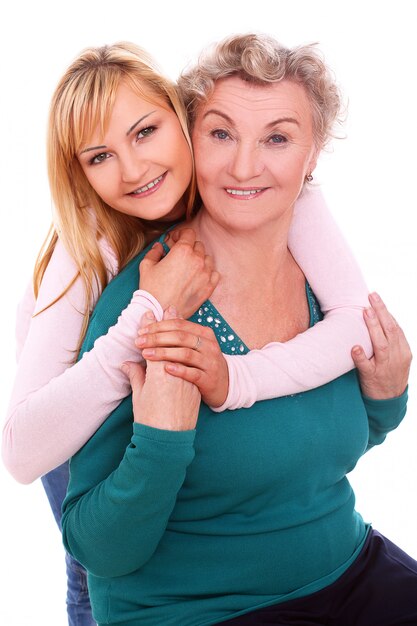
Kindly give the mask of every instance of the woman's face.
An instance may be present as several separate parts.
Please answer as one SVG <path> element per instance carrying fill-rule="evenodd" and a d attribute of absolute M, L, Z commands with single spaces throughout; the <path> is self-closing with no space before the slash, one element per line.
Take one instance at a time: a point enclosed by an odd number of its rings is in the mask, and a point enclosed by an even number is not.
<path fill-rule="evenodd" d="M 117 211 L 148 220 L 167 219 L 175 219 L 183 214 L 182 197 L 190 182 L 192 171 L 192 159 L 189 147 L 176 114 L 164 102 L 153 97 L 147 100 L 140 97 L 123 83 L 118 88 L 108 127 L 103 138 L 98 127 L 87 142 L 81 148 L 77 156 L 83 170 L 92 187 L 105 202 Z"/>
<path fill-rule="evenodd" d="M 305 177 L 313 170 L 316 163 L 317 151 L 313 138 L 313 124 L 310 103 L 303 87 L 293 82 L 287 81 L 264 86 L 252 85 L 237 77 L 219 79 L 209 100 L 202 105 L 197 115 L 192 135 L 198 186 L 205 208 L 216 221 L 230 227 L 251 229 L 279 218 L 291 210 L 302 188 Z"/>

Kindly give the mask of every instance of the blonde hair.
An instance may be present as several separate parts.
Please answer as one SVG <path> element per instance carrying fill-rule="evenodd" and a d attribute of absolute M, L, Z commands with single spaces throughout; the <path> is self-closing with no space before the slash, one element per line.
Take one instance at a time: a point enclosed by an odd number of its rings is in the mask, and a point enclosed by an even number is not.
<path fill-rule="evenodd" d="M 37 296 L 44 273 L 59 237 L 75 262 L 78 272 L 74 279 L 57 299 L 63 296 L 80 275 L 85 288 L 86 304 L 84 322 L 80 339 L 80 345 L 87 329 L 94 285 L 102 291 L 108 282 L 107 273 L 97 240 L 104 234 L 116 257 L 120 271 L 151 239 L 168 227 L 168 223 L 148 222 L 116 211 L 102 200 L 87 181 L 76 155 L 82 144 L 98 125 L 104 135 L 112 111 L 118 87 L 122 81 L 141 97 L 162 99 L 177 115 L 191 150 L 191 141 L 189 136 L 185 111 L 176 85 L 164 77 L 151 57 L 138 46 L 127 42 L 121 42 L 113 45 L 86 49 L 71 64 L 61 79 L 54 93 L 50 107 L 47 142 L 47 156 L 50 187 L 55 209 L 55 219 L 37 260 L 34 271 L 34 289 Z M 195 195 L 195 178 L 193 173 L 191 182 L 184 196 L 186 211 L 190 211 Z"/>
<path fill-rule="evenodd" d="M 334 135 L 333 126 L 341 120 L 341 97 L 339 89 L 331 73 L 313 44 L 290 49 L 283 46 L 270 36 L 257 34 L 232 35 L 204 51 L 196 64 L 182 73 L 178 82 L 187 111 L 191 129 L 194 123 L 200 107 L 210 96 L 214 89 L 216 81 L 232 76 L 237 76 L 255 85 L 263 85 L 288 80 L 298 83 L 304 87 L 311 103 L 313 118 L 313 129 L 316 146 L 321 149 Z"/>

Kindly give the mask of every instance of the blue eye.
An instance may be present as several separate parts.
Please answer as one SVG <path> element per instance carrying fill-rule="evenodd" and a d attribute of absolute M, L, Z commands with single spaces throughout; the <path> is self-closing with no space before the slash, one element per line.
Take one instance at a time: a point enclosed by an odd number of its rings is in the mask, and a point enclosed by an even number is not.
<path fill-rule="evenodd" d="M 271 136 L 269 139 L 270 142 L 274 144 L 283 144 L 287 142 L 287 138 L 280 134 L 278 134 Z"/>
<path fill-rule="evenodd" d="M 90 164 L 95 165 L 93 164 L 98 164 L 104 162 L 110 156 L 108 153 L 104 152 L 96 155 L 90 160 Z"/>
<path fill-rule="evenodd" d="M 145 128 L 144 128 L 139 131 L 138 132 L 136 136 L 137 139 L 140 139 L 148 137 L 153 134 L 156 129 L 156 126 L 150 126 Z"/>
<path fill-rule="evenodd" d="M 211 131 L 211 135 L 217 139 L 221 140 L 225 140 L 229 138 L 229 135 L 227 131 L 219 129 Z"/>

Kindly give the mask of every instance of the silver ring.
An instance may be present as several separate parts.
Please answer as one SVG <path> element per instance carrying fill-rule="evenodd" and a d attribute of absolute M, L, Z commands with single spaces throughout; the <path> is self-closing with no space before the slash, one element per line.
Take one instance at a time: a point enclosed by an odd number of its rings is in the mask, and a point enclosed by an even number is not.
<path fill-rule="evenodd" d="M 197 339 L 197 341 L 193 349 L 197 351 L 198 351 L 199 346 L 202 344 L 202 341 L 200 336 L 198 336 Z"/>

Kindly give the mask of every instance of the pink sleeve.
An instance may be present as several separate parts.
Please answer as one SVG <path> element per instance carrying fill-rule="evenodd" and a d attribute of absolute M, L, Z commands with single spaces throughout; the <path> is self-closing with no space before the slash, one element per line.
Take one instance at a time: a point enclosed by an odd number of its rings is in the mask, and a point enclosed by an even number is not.
<path fill-rule="evenodd" d="M 139 290 L 134 293 L 130 304 L 123 312 L 115 326 L 95 342 L 94 349 L 84 355 L 81 361 L 71 366 L 79 338 L 83 319 L 84 291 L 79 278 L 65 296 L 37 316 L 30 318 L 34 303 L 33 295 L 28 291 L 18 312 L 18 343 L 22 345 L 12 396 L 3 432 L 2 450 L 4 462 L 10 472 L 19 482 L 29 483 L 62 463 L 79 450 L 120 402 L 131 391 L 128 381 L 119 367 L 124 360 L 136 360 L 140 357 L 134 342 L 141 317 L 146 310 L 152 310 L 157 319 L 162 319 L 162 310 L 158 302 L 147 292 Z M 58 242 L 42 282 L 34 312 L 39 311 L 59 295 L 75 274 L 75 266 L 62 244 Z M 108 254 L 109 265 L 114 263 Z"/>
<path fill-rule="evenodd" d="M 295 259 L 303 271 L 319 302 L 324 315 L 324 320 L 285 343 L 272 342 L 260 350 L 253 350 L 246 355 L 226 356 L 229 370 L 229 392 L 225 404 L 215 410 L 233 409 L 250 406 L 257 401 L 302 392 L 322 385 L 345 373 L 354 367 L 350 352 L 354 344 L 362 345 L 369 358 L 372 353 L 371 341 L 363 317 L 363 310 L 368 304 L 368 290 L 356 261 L 330 213 L 319 189 L 308 189 L 303 192 L 296 205 L 289 237 L 289 247 Z"/>

